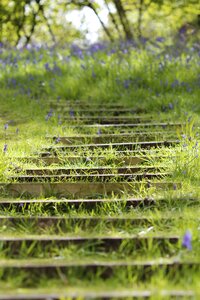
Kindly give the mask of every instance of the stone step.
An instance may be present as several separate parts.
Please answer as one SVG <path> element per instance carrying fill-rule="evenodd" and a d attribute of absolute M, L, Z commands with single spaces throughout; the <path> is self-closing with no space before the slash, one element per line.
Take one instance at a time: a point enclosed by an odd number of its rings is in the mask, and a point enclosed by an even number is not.
<path fill-rule="evenodd" d="M 95 102 L 89 101 L 91 102 L 85 101 L 79 101 L 75 100 L 71 101 L 58 101 L 54 100 L 56 101 L 50 101 L 49 104 L 51 108 L 55 108 L 56 110 L 60 107 L 61 108 L 74 108 L 82 109 L 86 108 L 93 109 L 102 109 L 103 106 L 103 109 L 123 109 L 128 107 L 123 104 L 125 103 L 112 103 L 107 102 L 101 103 Z M 140 111 L 140 108 L 131 107 L 130 109 L 135 109 L 135 110 L 139 109 Z"/>
<path fill-rule="evenodd" d="M 0 199 L 0 206 L 3 210 L 4 207 L 6 210 L 11 209 L 25 210 L 25 208 L 29 209 L 29 206 L 35 205 L 39 205 L 40 207 L 45 206 L 48 211 L 48 206 L 54 207 L 54 205 L 58 206 L 62 206 L 63 212 L 65 212 L 73 208 L 80 209 L 78 208 L 89 209 L 94 209 L 97 207 L 105 205 L 109 206 L 113 205 L 117 205 L 121 207 L 129 209 L 135 207 L 148 207 L 156 205 L 157 202 L 161 203 L 167 200 L 163 199 L 156 200 L 152 198 L 146 198 L 138 198 L 116 199 L 111 199 L 107 198 L 99 199 L 63 199 L 65 198 L 57 199 L 47 199 L 17 199 L 19 200 L 13 199 Z M 182 198 L 180 201 L 185 201 Z M 176 201 L 179 201 L 177 198 Z M 192 200 L 187 200 L 190 201 Z"/>
<path fill-rule="evenodd" d="M 168 147 L 178 145 L 180 142 L 177 140 L 167 140 L 165 141 L 158 141 L 140 142 L 136 142 L 118 143 L 114 143 L 94 144 L 67 145 L 46 147 L 42 149 L 43 150 L 41 151 L 54 153 L 68 151 L 66 152 L 72 151 L 79 150 L 94 150 L 98 148 L 105 149 L 113 149 L 117 151 L 132 150 L 138 148 L 137 152 L 135 153 L 139 153 L 139 149 L 147 149 L 164 147 Z"/>
<path fill-rule="evenodd" d="M 128 124 L 133 122 L 134 123 L 147 123 L 151 122 L 152 118 L 152 116 L 148 116 L 146 115 L 142 116 L 136 115 L 126 116 L 128 115 L 122 116 L 104 116 L 98 115 L 94 116 L 87 115 L 83 116 L 63 116 L 63 120 L 68 123 L 79 123 L 90 124 L 92 125 L 93 123 L 104 124 Z"/>
<path fill-rule="evenodd" d="M 120 159 L 122 163 L 123 162 L 123 158 L 127 159 L 130 157 L 132 160 L 132 157 L 138 157 L 147 158 L 148 162 L 152 157 L 153 161 L 156 155 L 158 158 L 165 157 L 165 158 L 170 156 L 171 158 L 175 157 L 172 152 L 173 148 L 172 147 L 166 148 L 167 147 L 164 148 L 165 154 L 162 153 L 162 151 L 163 147 L 145 148 L 140 148 L 137 150 L 131 150 L 127 149 L 121 150 L 109 148 L 101 149 L 102 148 L 97 145 L 96 150 L 98 151 L 99 149 L 99 152 L 94 151 L 94 149 L 87 149 L 87 147 L 84 153 L 82 150 L 83 149 L 82 145 L 79 145 L 80 150 L 75 152 L 72 148 L 73 151 L 64 152 L 64 151 L 60 152 L 56 151 L 54 151 L 53 155 L 50 151 L 46 151 L 45 152 L 46 148 L 42 148 L 41 152 L 37 153 L 34 153 L 36 154 L 38 159 L 43 158 L 41 159 L 50 157 L 64 159 L 69 157 L 73 157 L 72 162 L 74 158 L 81 157 L 83 161 L 83 162 L 88 163 L 90 160 L 90 158 L 96 159 L 100 158 L 101 159 L 107 159 L 108 161 L 111 159 L 117 159 L 120 165 Z M 56 146 L 54 145 L 48 148 L 49 149 L 55 149 L 59 148 L 60 150 L 60 146 Z M 65 146 L 61 148 L 62 149 L 67 149 L 65 148 L 69 146 Z M 78 153 L 81 152 L 81 154 Z"/>
<path fill-rule="evenodd" d="M 7 293 L 7 291 L 0 296 L 0 300 L 45 300 L 49 299 L 53 300 L 70 299 L 74 300 L 81 299 L 85 300 L 88 299 L 100 299 L 104 300 L 113 299 L 151 299 L 159 297 L 174 299 L 189 299 L 193 298 L 198 297 L 194 291 L 186 289 L 164 290 L 150 291 L 152 290 L 133 289 L 115 288 L 115 290 L 109 289 L 107 292 L 105 289 L 100 291 L 93 289 L 92 290 L 88 288 L 82 291 L 79 288 L 77 291 L 75 287 L 67 291 L 58 291 L 58 288 L 54 291 L 49 291 L 53 289 L 48 288 L 48 291 L 39 289 L 33 288 L 35 289 L 26 289 L 23 293 L 23 289 L 18 290 Z"/>
<path fill-rule="evenodd" d="M 179 128 L 183 127 L 186 125 L 184 123 L 174 122 L 151 122 L 147 123 L 128 123 L 124 124 L 122 123 L 98 124 L 82 124 L 70 125 L 65 128 L 79 128 L 83 130 L 93 128 L 99 128 L 103 131 L 104 130 L 123 130 L 127 128 L 128 129 L 134 129 L 138 130 L 140 129 L 142 130 L 151 128 L 156 129 L 157 127 L 160 129 L 167 129 L 176 127 Z"/>
<path fill-rule="evenodd" d="M 95 236 L 90 234 L 90 235 L 79 236 L 68 233 L 64 235 L 55 234 L 47 235 L 38 235 L 24 234 L 15 236 L 11 235 L 1 234 L 0 239 L 1 251 L 7 250 L 7 255 L 16 257 L 20 257 L 20 253 L 21 249 L 29 249 L 30 245 L 34 245 L 37 256 L 37 247 L 40 247 L 48 249 L 54 248 L 55 246 L 59 248 L 75 246 L 78 247 L 87 247 L 88 251 L 91 250 L 93 253 L 98 252 L 107 252 L 118 251 L 122 247 L 126 247 L 125 251 L 130 254 L 134 251 L 143 249 L 149 245 L 157 247 L 167 255 L 172 246 L 177 247 L 180 241 L 180 236 L 171 234 L 165 235 L 136 235 L 129 235 L 125 234 L 121 235 L 99 235 Z"/>
<path fill-rule="evenodd" d="M 97 107 L 89 108 L 89 107 L 86 109 L 78 107 L 69 107 L 57 106 L 56 108 L 56 112 L 72 116 L 75 115 L 103 115 L 108 116 L 106 115 L 112 116 L 116 116 L 129 114 L 133 114 L 133 115 L 137 114 L 144 113 L 144 110 L 140 109 L 122 108 L 121 107 L 115 108 L 109 108 L 109 107 L 106 109 L 101 107 Z"/>
<path fill-rule="evenodd" d="M 117 182 L 132 182 L 145 180 L 160 179 L 172 175 L 172 173 L 168 172 L 159 172 L 151 173 L 147 171 L 146 173 L 146 171 L 142 173 L 133 173 L 129 172 L 125 173 L 109 174 L 89 174 L 91 173 L 85 174 L 69 174 L 71 175 L 66 174 L 58 175 L 60 174 L 54 175 L 19 175 L 9 176 L 9 180 L 12 182 L 67 182 L 82 182 L 80 181 L 87 182 L 108 182 L 112 181 Z"/>
<path fill-rule="evenodd" d="M 181 188 L 181 183 L 177 182 L 173 182 L 167 181 L 168 182 L 161 181 L 153 182 L 147 181 L 141 182 L 108 182 L 104 183 L 100 182 L 80 182 L 58 183 L 33 182 L 31 183 L 0 183 L 0 192 L 7 193 L 12 196 L 17 197 L 24 195 L 30 197 L 52 196 L 73 198 L 92 197 L 96 197 L 96 195 L 102 196 L 109 195 L 124 195 L 124 193 L 134 194 L 142 188 L 148 189 L 151 188 L 159 190 L 176 190 Z"/>
<path fill-rule="evenodd" d="M 68 144 L 81 143 L 95 143 L 97 144 L 109 142 L 117 143 L 126 142 L 132 142 L 141 141 L 145 142 L 158 139 L 159 141 L 161 138 L 170 139 L 176 139 L 177 135 L 173 131 L 169 132 L 170 131 L 166 132 L 150 132 L 152 133 L 144 132 L 137 133 L 121 134 L 106 134 L 92 135 L 88 134 L 75 136 L 53 136 L 47 137 L 48 140 L 53 141 L 56 143 Z"/>
<path fill-rule="evenodd" d="M 102 224 L 106 226 L 110 225 L 113 226 L 126 226 L 124 225 L 138 226 L 138 230 L 143 230 L 139 226 L 149 226 L 159 224 L 165 225 L 166 224 L 170 224 L 175 221 L 175 217 L 172 216 L 168 217 L 164 217 L 162 216 L 158 218 L 148 217 L 133 217 L 125 215 L 126 216 L 112 216 L 114 217 L 106 216 L 66 216 L 63 211 L 63 216 L 30 216 L 20 215 L 16 216 L 6 215 L 0 216 L 0 226 L 17 226 L 21 225 L 25 226 L 26 223 L 30 225 L 31 224 L 40 228 L 47 228 L 47 229 L 51 226 L 55 226 L 55 232 L 61 229 L 64 230 L 69 230 L 69 225 L 72 230 L 75 225 L 82 229 L 85 229 Z"/>
<path fill-rule="evenodd" d="M 98 276 L 99 279 L 107 280 L 112 277 L 114 278 L 119 272 L 131 272 L 133 276 L 138 277 L 144 282 L 150 280 L 158 271 L 162 271 L 170 279 L 172 279 L 174 275 L 183 270 L 189 272 L 194 270 L 200 273 L 200 262 L 196 260 L 186 261 L 182 261 L 176 258 L 168 259 L 162 258 L 151 260 L 138 261 L 136 260 L 115 260 L 109 261 L 85 259 L 73 261 L 70 261 L 66 259 L 59 258 L 43 259 L 10 259 L 0 260 L 0 270 L 4 275 L 4 279 L 6 279 L 6 273 L 12 272 L 16 275 L 16 271 L 23 270 L 28 277 L 35 275 L 36 276 L 48 276 L 48 278 L 54 279 L 58 278 L 58 269 L 63 275 L 68 276 L 73 272 L 77 274 L 78 279 L 80 279 L 81 275 L 85 274 L 85 278 Z"/>
<path fill-rule="evenodd" d="M 100 156 L 95 155 L 85 156 L 75 155 L 67 156 L 69 155 L 61 156 L 49 156 L 39 157 L 35 156 L 25 157 L 14 157 L 14 160 L 22 163 L 26 163 L 43 164 L 47 166 L 53 164 L 62 164 L 60 165 L 67 163 L 80 163 L 89 164 L 93 162 L 97 162 L 99 166 L 99 164 L 108 164 L 112 163 L 112 164 L 124 166 L 126 165 L 130 166 L 142 164 L 149 161 L 152 158 L 155 162 L 156 157 L 158 162 L 161 160 L 169 158 L 176 158 L 169 155 L 147 155 L 149 156 L 141 155 L 142 156 L 137 155 L 133 156 L 131 155 L 127 156 L 125 152 L 121 153 L 118 153 L 117 158 L 116 156 L 108 157 L 105 155 L 98 155 Z M 44 151 L 41 155 L 45 155 Z M 48 155 L 48 153 L 45 154 Z"/>
<path fill-rule="evenodd" d="M 41 168 L 35 168 L 31 169 L 25 168 L 22 170 L 19 169 L 15 172 L 20 172 L 21 170 L 24 174 L 22 175 L 82 175 L 80 174 L 85 175 L 90 174 L 94 175 L 105 174 L 116 174 L 116 176 L 119 174 L 132 174 L 140 172 L 158 172 L 162 170 L 168 166 L 161 164 L 163 165 L 158 166 L 154 166 L 142 165 L 136 166 L 114 167 L 81 167 L 77 168 L 77 167 L 63 167 Z"/>

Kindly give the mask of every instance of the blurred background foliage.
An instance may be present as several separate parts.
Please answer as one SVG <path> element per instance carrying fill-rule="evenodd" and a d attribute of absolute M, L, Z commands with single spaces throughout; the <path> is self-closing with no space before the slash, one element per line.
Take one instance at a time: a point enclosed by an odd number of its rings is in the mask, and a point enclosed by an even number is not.
<path fill-rule="evenodd" d="M 76 26 L 76 20 L 72 21 L 68 20 L 68 16 L 74 11 L 86 8 L 92 11 L 101 26 L 99 33 L 99 39 L 114 41 L 121 39 L 130 40 L 143 40 L 154 39 L 167 40 L 170 44 L 177 35 L 182 38 L 182 43 L 195 38 L 199 35 L 200 21 L 200 4 L 199 0 L 100 0 L 98 1 L 90 0 L 0 0 L 0 42 L 7 46 L 9 45 L 21 47 L 30 44 L 43 44 L 44 40 L 47 45 L 56 44 L 61 46 L 75 40 L 82 41 L 86 40 L 86 31 L 82 30 Z M 102 11 L 107 14 L 107 22 L 102 17 Z"/>

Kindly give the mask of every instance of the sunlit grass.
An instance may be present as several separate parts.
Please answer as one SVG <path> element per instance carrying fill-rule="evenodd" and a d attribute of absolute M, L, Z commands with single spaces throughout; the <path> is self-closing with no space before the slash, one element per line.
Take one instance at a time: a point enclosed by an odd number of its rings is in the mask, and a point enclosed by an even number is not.
<path fill-rule="evenodd" d="M 138 189 L 134 189 L 132 194 L 124 190 L 119 196 L 98 194 L 95 198 L 123 199 L 121 203 L 101 203 L 89 209 L 82 207 L 69 206 L 61 201 L 71 196 L 52 195 L 50 189 L 45 198 L 42 194 L 36 199 L 39 203 L 24 203 L 23 200 L 34 200 L 33 197 L 21 194 L 17 199 L 12 198 L 8 192 L 1 190 L 1 200 L 10 200 L 9 205 L 1 205 L 0 212 L 1 217 L 12 216 L 16 221 L 1 220 L 0 237 L 47 236 L 81 236 L 85 237 L 116 236 L 150 237 L 148 244 L 135 250 L 133 243 L 121 245 L 117 251 L 97 251 L 86 244 L 79 246 L 75 245 L 58 247 L 55 242 L 45 247 L 39 243 L 22 244 L 14 254 L 12 247 L 5 248 L 0 241 L 1 253 L 0 258 L 4 261 L 11 258 L 28 261 L 32 258 L 38 260 L 44 258 L 49 262 L 63 260 L 71 262 L 135 260 L 139 262 L 154 260 L 171 259 L 175 261 L 199 261 L 199 203 L 200 195 L 199 182 L 200 178 L 199 135 L 199 124 L 200 98 L 198 78 L 199 56 L 196 50 L 185 49 L 176 56 L 171 53 L 132 49 L 124 54 L 119 49 L 114 53 L 99 52 L 91 56 L 85 55 L 83 59 L 70 55 L 67 49 L 57 49 L 49 51 L 42 50 L 2 51 L 2 58 L 7 64 L 0 66 L 1 75 L 0 80 L 0 182 L 8 184 L 12 175 L 25 175 L 27 169 L 41 169 L 52 170 L 56 168 L 74 169 L 69 174 L 76 174 L 79 167 L 88 177 L 92 169 L 105 167 L 108 174 L 127 164 L 125 160 L 131 156 L 138 156 L 144 160 L 134 163 L 143 170 L 149 166 L 160 167 L 161 170 L 169 171 L 171 175 L 162 181 L 174 182 L 174 189 L 159 190 L 153 187 L 147 188 L 143 179 Z M 179 289 L 199 291 L 199 271 L 187 268 L 179 272 L 166 274 L 162 269 L 158 269 L 142 283 L 143 271 L 134 272 L 129 268 L 116 270 L 113 276 L 104 281 L 101 277 L 101 271 L 94 273 L 71 269 L 64 274 L 59 269 L 52 279 L 43 273 L 41 277 L 24 270 L 0 272 L 0 290 L 7 292 L 19 288 L 38 288 L 38 292 L 60 291 L 63 286 L 70 292 L 76 290 L 83 294 L 87 287 L 95 291 L 124 289 L 149 290 L 156 294 L 152 299 L 159 299 L 161 290 Z M 170 137 L 179 140 L 180 144 L 173 147 L 145 150 L 136 147 L 136 153 L 126 149 L 122 154 L 111 146 L 106 149 L 100 148 L 58 151 L 62 143 L 55 143 L 52 137 L 68 137 L 86 135 L 82 143 L 91 143 L 87 135 L 101 136 L 108 134 L 131 133 L 143 131 L 145 135 L 159 131 L 163 140 L 167 139 L 169 129 L 173 132 Z M 85 116 L 89 115 L 89 110 L 96 106 L 105 109 L 110 105 L 117 109 L 119 103 L 130 109 L 141 109 L 140 115 L 151 115 L 151 122 L 161 123 L 166 122 L 179 122 L 184 125 L 170 128 L 164 126 L 149 128 L 144 126 L 132 128 L 107 127 L 101 126 L 84 128 L 80 112 L 76 113 L 78 122 L 74 120 L 73 112 L 77 106 L 85 110 Z M 177 235 L 180 239 L 176 245 L 170 245 L 166 242 L 167 251 L 163 251 L 159 246 L 152 243 L 150 238 L 157 235 L 164 236 Z M 156 199 L 155 203 L 148 206 L 127 207 L 126 202 L 130 197 Z M 182 248 L 182 238 L 188 229 L 192 235 L 192 251 Z M 46 224 L 40 222 L 36 219 L 43 216 L 65 217 L 66 221 Z M 49 155 L 54 161 L 39 159 L 39 155 L 50 146 L 57 150 Z M 68 103 L 69 109 L 65 111 L 62 105 Z M 55 200 L 59 202 L 45 203 L 46 200 Z M 121 118 L 135 115 L 128 113 Z M 176 183 L 181 183 L 181 187 L 177 188 Z M 82 98 L 84 102 L 74 102 Z M 94 218 L 102 219 L 95 223 Z M 60 105 L 58 111 L 54 105 Z M 110 182 L 117 182 L 115 177 Z M 13 199 L 18 203 L 10 203 Z M 106 113 L 110 118 L 112 113 Z M 77 124 L 80 127 L 70 127 Z M 117 216 L 117 221 L 111 222 Z M 69 182 L 76 182 L 75 178 Z"/>

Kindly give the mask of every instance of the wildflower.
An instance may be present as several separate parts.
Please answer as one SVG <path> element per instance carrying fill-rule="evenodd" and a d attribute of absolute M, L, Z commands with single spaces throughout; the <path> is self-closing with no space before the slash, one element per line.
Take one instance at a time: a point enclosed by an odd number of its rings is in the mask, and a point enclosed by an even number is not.
<path fill-rule="evenodd" d="M 52 72 L 57 73 L 59 75 L 63 74 L 62 73 L 62 72 L 59 66 L 55 63 L 54 64 L 54 68 L 53 66 Z"/>
<path fill-rule="evenodd" d="M 131 83 L 130 80 L 131 79 L 125 79 L 123 83 L 125 89 L 128 89 L 129 88 Z"/>
<path fill-rule="evenodd" d="M 192 250 L 192 245 L 191 243 L 192 239 L 192 235 L 189 230 L 187 230 L 183 237 L 182 243 L 182 247 L 184 247 L 188 249 L 188 250 Z"/>
<path fill-rule="evenodd" d="M 61 115 L 59 113 L 58 118 L 58 125 L 61 125 L 62 124 Z"/>
<path fill-rule="evenodd" d="M 93 69 L 92 74 L 92 78 L 96 78 L 96 75 Z"/>
<path fill-rule="evenodd" d="M 51 71 L 51 67 L 50 69 L 49 63 L 45 63 L 44 66 L 46 70 L 47 71 Z"/>
<path fill-rule="evenodd" d="M 66 56 L 65 59 L 65 60 L 67 63 L 70 62 L 71 58 L 70 56 Z"/>
<path fill-rule="evenodd" d="M 45 119 L 47 122 L 53 115 L 53 109 L 50 109 L 50 110 L 46 116 Z"/>
<path fill-rule="evenodd" d="M 101 130 L 102 129 L 98 128 L 97 134 L 100 135 L 102 134 Z"/>
<path fill-rule="evenodd" d="M 55 141 L 56 144 L 60 142 L 61 141 L 60 137 L 57 137 Z"/>
<path fill-rule="evenodd" d="M 128 51 L 127 49 L 123 49 L 122 51 L 125 55 L 126 53 L 127 55 Z"/>
<path fill-rule="evenodd" d="M 144 37 L 141 37 L 140 40 L 140 42 L 144 45 L 147 43 L 148 39 Z"/>
<path fill-rule="evenodd" d="M 74 118 L 75 114 L 74 115 L 74 110 L 72 109 L 70 109 L 69 113 L 71 118 Z"/>
<path fill-rule="evenodd" d="M 7 130 L 8 128 L 8 124 L 7 122 L 4 126 L 4 130 Z"/>
<path fill-rule="evenodd" d="M 80 58 L 81 59 L 83 59 L 84 58 L 83 53 L 81 48 L 78 48 L 80 47 L 74 44 L 71 46 L 71 54 Z"/>
<path fill-rule="evenodd" d="M 6 144 L 5 143 L 3 150 L 4 153 L 6 153 L 8 149 L 8 145 Z"/>
<path fill-rule="evenodd" d="M 162 37 L 157 37 L 156 40 L 157 42 L 161 43 L 165 41 L 166 40 Z"/>

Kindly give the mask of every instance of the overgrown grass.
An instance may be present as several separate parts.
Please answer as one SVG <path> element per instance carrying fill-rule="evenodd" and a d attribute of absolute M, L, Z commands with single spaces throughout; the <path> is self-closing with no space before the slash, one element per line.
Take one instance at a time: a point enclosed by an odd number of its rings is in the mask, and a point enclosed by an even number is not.
<path fill-rule="evenodd" d="M 153 187 L 147 188 L 143 185 L 131 195 L 124 191 L 122 203 L 105 203 L 88 210 L 82 207 L 69 207 L 62 202 L 63 197 L 56 203 L 47 204 L 42 194 L 37 200 L 43 199 L 43 203 L 23 204 L 24 194 L 18 198 L 20 204 L 1 205 L 0 214 L 4 216 L 20 217 L 63 216 L 72 218 L 61 225 L 41 224 L 36 220 L 20 220 L 13 222 L 1 220 L 1 237 L 16 236 L 52 235 L 69 236 L 77 235 L 86 236 L 125 236 L 142 234 L 151 237 L 155 235 L 178 235 L 180 239 L 178 245 L 170 245 L 167 253 L 149 241 L 148 247 L 135 250 L 132 244 L 112 252 L 88 250 L 87 245 L 80 247 L 57 247 L 55 243 L 44 249 L 35 243 L 22 245 L 16 256 L 12 256 L 12 247 L 4 248 L 2 243 L 1 259 L 15 258 L 27 260 L 31 258 L 63 259 L 67 261 L 102 260 L 108 261 L 121 259 L 142 261 L 150 259 L 171 258 L 185 261 L 194 260 L 199 261 L 199 203 L 200 195 L 199 182 L 200 178 L 199 135 L 200 113 L 199 68 L 199 51 L 197 47 L 185 47 L 185 49 L 161 48 L 138 49 L 129 47 L 125 51 L 118 46 L 94 53 L 86 51 L 81 53 L 70 53 L 68 49 L 49 49 L 13 50 L 1 49 L 0 76 L 0 182 L 10 183 L 10 175 L 26 174 L 27 169 L 73 168 L 70 174 L 77 174 L 77 168 L 82 168 L 87 175 L 93 168 L 108 167 L 107 172 L 111 174 L 112 170 L 127 164 L 122 162 L 131 156 L 140 156 L 145 161 L 137 163 L 141 166 L 159 166 L 171 172 L 171 177 L 164 180 L 183 183 L 181 189 L 167 190 L 157 190 Z M 59 151 L 59 139 L 56 144 L 52 137 L 58 138 L 64 136 L 70 137 L 82 134 L 100 136 L 110 133 L 114 134 L 141 131 L 153 134 L 156 130 L 163 132 L 162 138 L 167 139 L 168 127 L 154 128 L 140 127 L 136 128 L 94 127 L 82 128 L 83 122 L 78 122 L 79 127 L 69 127 L 76 124 L 74 116 L 78 105 L 88 113 L 94 104 L 106 109 L 110 105 L 117 106 L 118 103 L 132 109 L 141 109 L 141 115 L 150 114 L 154 122 L 183 122 L 182 127 L 173 128 L 173 137 L 181 142 L 175 147 L 145 150 L 138 148 L 136 153 L 127 150 L 122 153 L 111 147 L 107 149 L 86 149 Z M 128 268 L 123 270 L 117 270 L 112 277 L 104 282 L 101 278 L 101 272 L 94 274 L 72 270 L 65 274 L 59 271 L 53 279 L 43 274 L 38 277 L 22 270 L 16 273 L 1 270 L 1 291 L 23 287 L 36 287 L 45 292 L 48 286 L 57 291 L 59 287 L 67 286 L 69 291 L 79 290 L 84 293 L 86 284 L 96 290 L 121 288 L 144 290 L 192 289 L 195 293 L 199 293 L 198 270 L 187 270 L 167 275 L 163 270 L 156 270 L 145 283 L 141 283 L 142 272 L 135 273 Z M 94 225 L 91 220 L 74 222 L 73 218 L 117 217 L 121 218 L 147 218 L 148 222 L 134 225 L 129 221 L 123 223 L 119 220 L 113 224 L 104 219 Z M 149 207 L 129 208 L 127 211 L 126 200 L 134 196 L 141 198 L 150 197 L 158 201 Z M 50 157 L 58 158 L 56 162 L 49 163 L 37 157 L 50 146 L 56 149 L 55 153 L 50 153 Z M 181 241 L 187 229 L 191 231 L 192 237 L 192 250 L 183 249 Z M 0 197 L 12 200 L 10 195 L 2 193 Z M 70 100 L 69 109 L 65 111 L 62 106 L 66 104 Z M 108 195 L 97 195 L 97 198 L 106 198 Z M 74 100 L 84 99 L 83 105 Z M 60 105 L 60 109 L 55 109 L 54 104 Z M 110 199 L 116 199 L 117 195 L 112 195 Z M 86 137 L 82 142 L 90 142 Z M 122 116 L 135 116 L 128 113 Z M 49 199 L 56 199 L 49 195 Z M 82 115 L 78 112 L 78 118 Z"/>

